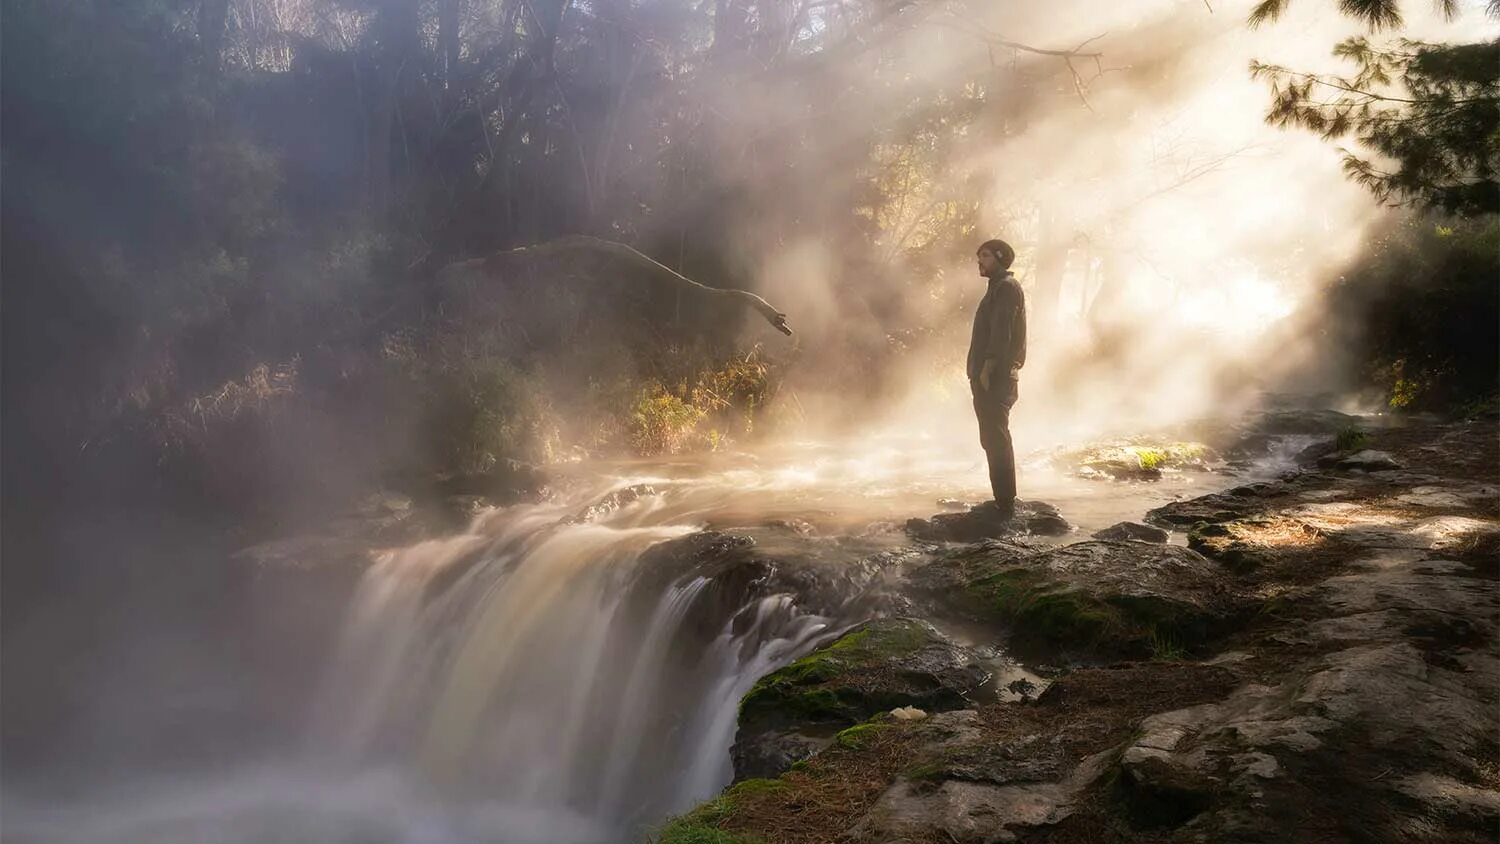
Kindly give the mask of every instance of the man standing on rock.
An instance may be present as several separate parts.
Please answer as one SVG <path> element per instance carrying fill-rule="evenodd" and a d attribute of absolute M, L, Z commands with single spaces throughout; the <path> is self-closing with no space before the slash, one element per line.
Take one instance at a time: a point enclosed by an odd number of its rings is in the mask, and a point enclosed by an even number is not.
<path fill-rule="evenodd" d="M 967 362 L 967 371 L 979 426 L 981 444 L 986 453 L 995 507 L 1003 518 L 1012 518 L 1015 512 L 1016 486 L 1014 453 L 1009 427 L 1010 410 L 1018 399 L 1018 376 L 1025 359 L 1026 343 L 1026 323 L 1023 290 L 1010 270 L 1015 254 L 1013 248 L 1002 240 L 990 240 L 980 246 L 977 255 L 979 273 L 988 280 L 988 288 L 976 311 Z"/>

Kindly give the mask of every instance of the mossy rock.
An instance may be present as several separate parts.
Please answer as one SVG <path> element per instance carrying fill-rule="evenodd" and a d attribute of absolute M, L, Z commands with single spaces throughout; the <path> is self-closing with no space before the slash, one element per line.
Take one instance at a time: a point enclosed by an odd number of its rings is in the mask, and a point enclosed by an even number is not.
<path fill-rule="evenodd" d="M 841 731 L 835 736 L 834 741 L 839 747 L 849 750 L 862 750 L 866 748 L 873 737 L 883 730 L 888 729 L 888 725 L 872 721 L 853 726 Z"/>
<path fill-rule="evenodd" d="M 753 725 L 782 725 L 824 722 L 858 723 L 881 711 L 908 705 L 922 708 L 945 709 L 966 705 L 965 694 L 985 680 L 985 673 L 966 652 L 922 620 L 902 618 L 876 620 L 857 627 L 826 646 L 759 680 L 740 703 L 740 729 Z"/>
<path fill-rule="evenodd" d="M 906 705 L 936 712 L 968 706 L 970 694 L 988 679 L 988 673 L 967 652 L 924 621 L 906 618 L 874 620 L 855 628 L 828 645 L 759 680 L 740 703 L 738 735 L 732 752 L 738 777 L 778 775 L 801 757 L 838 738 L 829 736 L 838 728 L 858 724 L 877 714 Z M 822 735 L 821 743 L 806 737 Z"/>
<path fill-rule="evenodd" d="M 1196 650 L 1223 630 L 1233 610 L 1225 572 L 1191 549 L 1130 542 L 1093 541 L 1042 550 L 998 544 L 960 551 L 938 559 L 912 578 L 915 584 L 980 618 L 1010 627 L 1014 642 L 1080 656 L 1175 656 Z"/>
<path fill-rule="evenodd" d="M 1057 452 L 1052 459 L 1054 465 L 1086 478 L 1124 480 L 1155 480 L 1160 478 L 1164 470 L 1204 469 L 1211 463 L 1221 459 L 1215 451 L 1203 443 L 1136 438 L 1127 441 L 1094 444 L 1084 448 Z"/>
<path fill-rule="evenodd" d="M 963 513 L 939 513 L 929 519 L 911 518 L 906 525 L 906 532 L 915 539 L 933 542 L 952 542 L 969 543 L 1021 535 L 1060 536 L 1069 533 L 1073 529 L 1055 507 L 1044 502 L 1019 500 L 1015 501 L 1015 513 L 1004 517 L 991 502 L 975 506 Z"/>

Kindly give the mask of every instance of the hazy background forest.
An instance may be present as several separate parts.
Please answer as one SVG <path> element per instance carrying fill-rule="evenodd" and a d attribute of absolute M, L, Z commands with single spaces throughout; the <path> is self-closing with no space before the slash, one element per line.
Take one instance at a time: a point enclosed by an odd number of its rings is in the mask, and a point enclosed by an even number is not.
<path fill-rule="evenodd" d="M 1035 445 L 1062 432 L 1159 423 L 1253 401 L 1263 389 L 1324 391 L 1340 402 L 1412 411 L 1473 409 L 1496 395 L 1500 244 L 1494 3 L 1407 4 L 1369 3 L 1364 18 L 1304 0 L 1252 27 L 1249 4 L 1175 0 L 1123 4 L 892 0 L 4 0 L 2 180 L 6 679 L 28 676 L 27 643 L 67 646 L 58 601 L 107 630 L 120 597 L 192 562 L 158 553 L 213 535 L 250 539 L 319 519 L 369 490 L 422 478 L 485 476 L 591 455 L 705 450 L 767 437 L 905 424 L 970 437 L 960 357 L 980 285 L 971 262 L 976 244 L 996 235 L 1016 244 L 1036 344 L 1016 418 L 1018 441 Z M 638 268 L 582 252 L 499 256 L 477 277 L 449 265 L 578 233 L 624 243 L 702 284 L 755 291 L 786 312 L 796 335 L 788 340 L 751 315 L 645 290 Z M 64 709 L 7 702 L 7 762 L 37 750 Z"/>
<path fill-rule="evenodd" d="M 1432 225 L 1385 211 L 1338 171 L 1330 145 L 1260 125 L 1269 99 L 1243 63 L 1256 58 L 1306 70 L 1348 70 L 1326 56 L 1339 37 L 1364 28 L 1309 2 L 1284 23 L 1249 29 L 1240 10 L 1169 1 L 1105 13 L 1085 2 L 1038 12 L 989 3 L 789 2 L 186 2 L 49 4 L 7 4 L 5 87 L 6 406 L 10 467 L 30 479 L 92 478 L 75 495 L 120 482 L 139 496 L 138 473 L 100 468 L 132 462 L 210 508 L 252 509 L 294 487 L 316 502 L 401 459 L 440 469 L 498 457 L 545 461 L 571 445 L 652 451 L 682 445 L 674 432 L 714 404 L 762 402 L 785 385 L 805 412 L 821 385 L 846 417 L 947 374 L 931 356 L 951 353 L 977 291 L 966 260 L 977 240 L 998 233 L 1017 241 L 1045 356 L 1032 370 L 1069 418 L 1183 415 L 1224 399 L 1250 353 L 1280 319 L 1273 370 L 1307 368 L 1310 358 L 1344 350 L 1356 376 L 1417 405 L 1493 393 L 1492 372 L 1454 373 L 1455 362 L 1493 348 L 1493 321 L 1431 324 L 1467 308 L 1388 306 L 1364 319 L 1363 300 L 1467 276 L 1424 266 L 1431 260 L 1485 262 L 1495 238 L 1485 221 Z M 620 370 L 543 335 L 500 350 L 486 332 L 466 325 L 461 351 L 434 340 L 452 316 L 435 313 L 434 279 L 446 264 L 575 232 L 626 242 L 696 280 L 759 291 L 791 314 L 799 343 L 767 343 L 747 364 L 718 373 L 720 390 L 693 389 L 734 357 L 731 344 L 694 347 L 699 361 L 668 353 L 703 339 L 676 303 L 673 334 Z M 1450 37 L 1491 26 L 1475 7 L 1448 22 L 1420 7 L 1401 35 Z M 1407 192 L 1386 199 L 1442 204 L 1471 216 L 1490 207 Z M 1482 139 L 1474 173 L 1492 189 L 1493 137 Z M 1320 288 L 1347 268 L 1332 311 L 1317 302 Z M 1330 331 L 1348 328 L 1358 339 L 1311 348 Z M 1479 84 L 1494 63 L 1481 43 Z"/>

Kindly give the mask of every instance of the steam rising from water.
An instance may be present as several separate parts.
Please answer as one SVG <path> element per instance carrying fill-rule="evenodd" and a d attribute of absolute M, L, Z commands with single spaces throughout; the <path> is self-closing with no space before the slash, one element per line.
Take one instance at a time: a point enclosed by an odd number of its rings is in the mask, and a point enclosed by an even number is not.
<path fill-rule="evenodd" d="M 1120 4 L 1075 0 L 1061 4 L 993 4 L 987 18 L 949 27 L 918 27 L 890 50 L 931 92 L 967 79 L 988 87 L 985 110 L 929 184 L 918 180 L 915 201 L 956 195 L 975 180 L 985 186 L 978 227 L 953 262 L 937 268 L 905 264 L 899 248 L 887 256 L 899 309 L 882 313 L 874 303 L 892 297 L 876 279 L 838 275 L 837 265 L 868 256 L 835 256 L 814 236 L 778 243 L 763 266 L 762 285 L 804 328 L 807 357 L 833 363 L 831 369 L 793 377 L 793 387 L 820 422 L 840 427 L 841 396 L 864 387 L 839 365 L 841 343 L 867 348 L 914 324 L 937 324 L 938 335 L 909 347 L 903 372 L 870 374 L 890 381 L 887 424 L 973 441 L 961 358 L 972 310 L 983 290 L 969 251 L 986 237 L 1004 237 L 1019 249 L 1015 269 L 1029 297 L 1031 351 L 1012 425 L 1020 442 L 1039 447 L 1098 432 L 1164 424 L 1247 403 L 1286 375 L 1319 365 L 1309 358 L 1319 324 L 1339 315 L 1308 312 L 1317 290 L 1353 255 L 1369 225 L 1387 212 L 1342 174 L 1338 148 L 1312 135 L 1265 126 L 1266 88 L 1246 71 L 1252 58 L 1312 71 L 1347 71 L 1329 54 L 1334 44 L 1363 30 L 1322 3 L 1299 3 L 1277 24 L 1253 30 L 1244 23 L 1250 3 L 1205 4 L 1181 0 Z M 1015 76 L 1067 80 L 1056 58 L 1003 49 L 992 51 L 1001 68 L 988 76 L 973 69 L 986 63 L 974 33 L 982 28 L 1037 47 L 1065 48 L 1080 44 L 1101 57 L 1072 59 L 1080 83 L 1005 87 Z M 1462 40 L 1495 28 L 1475 4 L 1450 23 L 1415 3 L 1402 37 Z M 878 103 L 872 122 L 901 113 L 904 102 Z"/>

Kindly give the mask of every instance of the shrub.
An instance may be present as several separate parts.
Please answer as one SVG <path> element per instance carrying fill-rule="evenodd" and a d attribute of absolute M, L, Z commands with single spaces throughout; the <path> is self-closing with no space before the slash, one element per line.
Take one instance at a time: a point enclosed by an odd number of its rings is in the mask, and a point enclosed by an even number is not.
<path fill-rule="evenodd" d="M 430 423 L 441 462 L 446 468 L 464 472 L 482 472 L 507 459 L 547 463 L 553 456 L 558 444 L 557 426 L 544 392 L 532 378 L 511 364 L 498 360 L 475 360 L 466 362 L 452 371 L 438 375 L 438 385 L 431 403 Z"/>
<path fill-rule="evenodd" d="M 1388 405 L 1397 409 L 1446 409 L 1494 394 L 1500 378 L 1500 286 L 1494 282 L 1500 274 L 1500 214 L 1468 220 L 1441 220 L 1428 216 L 1413 216 L 1376 234 L 1367 243 L 1365 252 L 1330 289 L 1327 304 L 1330 314 L 1345 319 L 1345 335 L 1331 338 L 1347 348 L 1364 368 L 1363 379 L 1384 391 Z"/>
<path fill-rule="evenodd" d="M 666 453 L 676 453 L 689 444 L 698 424 L 706 414 L 704 410 L 694 406 L 667 390 L 658 382 L 653 382 L 640 392 L 632 409 L 628 434 L 631 448 L 638 454 L 645 456 Z"/>
<path fill-rule="evenodd" d="M 1340 430 L 1337 434 L 1335 440 L 1335 447 L 1337 451 L 1344 452 L 1356 451 L 1364 447 L 1368 440 L 1368 435 L 1356 426 L 1350 426 Z"/>

